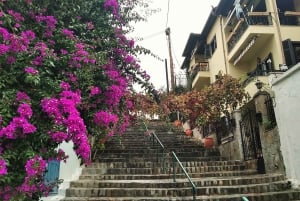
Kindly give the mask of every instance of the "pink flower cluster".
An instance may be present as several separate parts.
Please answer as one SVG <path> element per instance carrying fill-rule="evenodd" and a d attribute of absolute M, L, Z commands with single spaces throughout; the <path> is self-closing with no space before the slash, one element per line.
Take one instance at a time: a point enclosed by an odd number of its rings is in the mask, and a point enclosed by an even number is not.
<path fill-rule="evenodd" d="M 90 97 L 97 95 L 101 93 L 101 89 L 99 87 L 95 86 L 91 86 L 90 93 Z"/>
<path fill-rule="evenodd" d="M 27 161 L 26 166 L 25 164 L 25 169 L 26 171 L 28 176 L 31 177 L 42 176 L 44 173 L 46 169 L 46 161 L 42 159 L 43 158 L 39 156 L 35 156 L 35 157 Z"/>
<path fill-rule="evenodd" d="M 119 5 L 117 0 L 106 0 L 104 4 L 104 8 L 108 10 L 112 10 L 111 11 L 115 19 L 119 19 Z"/>
<path fill-rule="evenodd" d="M 31 67 L 27 67 L 26 66 L 25 71 L 27 74 L 36 75 L 38 74 L 38 70 L 34 69 L 36 68 Z"/>
<path fill-rule="evenodd" d="M 66 36 L 71 39 L 74 39 L 75 38 L 74 33 L 73 31 L 65 28 L 63 29 L 62 30 L 62 34 Z"/>
<path fill-rule="evenodd" d="M 119 120 L 117 115 L 110 113 L 106 111 L 100 111 L 96 113 L 94 117 L 94 123 L 96 123 L 96 124 L 105 128 L 109 128 L 114 126 L 118 121 Z"/>
<path fill-rule="evenodd" d="M 94 25 L 93 22 L 87 22 L 86 25 L 88 30 L 93 30 L 94 29 Z"/>
<path fill-rule="evenodd" d="M 35 39 L 35 35 L 33 31 L 29 30 L 21 32 L 20 36 L 14 34 L 8 33 L 10 32 L 6 29 L 2 27 L 0 27 L 0 39 L 2 38 L 5 43 L 0 44 L 0 55 L 3 55 L 9 53 L 18 53 L 23 52 L 28 50 L 29 45 L 31 41 Z"/>
<path fill-rule="evenodd" d="M 21 192 L 22 193 L 30 197 L 32 197 L 33 193 L 39 192 L 43 192 L 46 194 L 51 190 L 50 187 L 46 186 L 43 181 L 43 177 L 46 169 L 47 164 L 45 160 L 44 160 L 39 156 L 35 156 L 27 161 L 25 165 L 26 175 L 22 184 L 15 189 L 9 186 L 5 186 L 4 188 L 1 188 L 0 195 L 0 199 L 1 197 L 3 201 L 9 201 L 14 196 Z M 0 176 L 3 175 L 7 174 L 7 171 L 5 161 L 2 159 L 0 159 Z"/>
<path fill-rule="evenodd" d="M 76 153 L 87 163 L 89 163 L 90 157 L 90 148 L 87 136 L 87 132 L 86 127 L 83 120 L 80 116 L 80 114 L 76 107 L 78 105 L 81 103 L 81 98 L 78 92 L 77 93 L 70 91 L 62 91 L 59 98 L 46 98 L 42 100 L 41 105 L 44 112 L 47 113 L 49 117 L 51 117 L 56 125 L 60 125 L 65 127 L 66 132 L 60 131 L 50 131 L 49 134 L 55 142 L 59 143 L 65 140 L 67 141 L 72 140 L 76 146 Z"/>
<path fill-rule="evenodd" d="M 124 88 L 121 86 L 113 84 L 114 85 L 109 86 L 107 91 L 104 92 L 106 99 L 105 98 L 105 103 L 110 106 L 117 106 L 120 102 L 120 101 L 124 94 Z"/>
<path fill-rule="evenodd" d="M 38 23 L 45 23 L 46 25 L 44 36 L 45 37 L 51 37 L 56 27 L 57 21 L 54 16 L 44 16 L 41 14 L 35 17 L 35 18 Z"/>
<path fill-rule="evenodd" d="M 96 60 L 95 59 L 90 57 L 89 53 L 84 49 L 84 44 L 81 43 L 77 43 L 76 46 L 76 50 L 72 55 L 72 57 L 69 63 L 69 65 L 72 67 L 76 67 L 78 68 L 82 67 L 82 64 L 95 64 L 96 62 Z"/>
<path fill-rule="evenodd" d="M 117 68 L 113 61 L 111 61 L 102 67 L 105 69 L 105 73 L 112 82 L 117 85 L 120 86 L 121 90 L 123 90 L 125 91 L 127 87 L 127 79 L 121 75 L 119 68 L 118 70 Z"/>
<path fill-rule="evenodd" d="M 58 60 L 57 54 L 54 51 L 54 50 L 49 47 L 46 43 L 42 42 L 37 42 L 34 47 L 34 51 L 35 51 L 37 55 L 36 56 L 32 62 L 33 65 L 37 66 L 41 66 L 43 63 L 44 59 L 54 58 L 52 59 L 57 60 Z"/>
<path fill-rule="evenodd" d="M 66 160 L 70 157 L 67 155 L 66 154 L 62 149 L 58 149 L 57 156 L 56 155 L 56 160 L 60 161 L 64 161 L 66 164 Z"/>
<path fill-rule="evenodd" d="M 22 101 L 26 101 L 30 100 L 28 96 L 28 95 L 23 92 L 19 92 L 18 94 L 17 92 L 16 100 L 21 103 L 20 104 L 17 110 L 19 116 L 13 117 L 12 121 L 5 127 L 1 128 L 0 131 L 0 138 L 4 137 L 8 139 L 15 139 L 18 137 L 24 137 L 25 135 L 34 133 L 36 131 L 36 127 L 32 124 L 29 121 L 32 115 L 32 110 L 30 104 Z"/>
<path fill-rule="evenodd" d="M 3 175 L 6 175 L 7 173 L 7 169 L 5 160 L 0 158 L 0 178 L 2 174 Z"/>
<path fill-rule="evenodd" d="M 43 176 L 46 170 L 47 162 L 44 160 L 39 156 L 34 156 L 33 158 L 28 160 L 25 165 L 25 168 L 27 175 L 24 180 L 23 184 L 19 187 L 19 191 L 20 191 L 26 194 L 30 197 L 32 197 L 32 194 L 36 192 L 47 192 L 47 186 L 43 183 L 44 182 L 40 179 L 44 177 Z M 38 180 L 41 180 L 41 181 L 37 183 Z"/>

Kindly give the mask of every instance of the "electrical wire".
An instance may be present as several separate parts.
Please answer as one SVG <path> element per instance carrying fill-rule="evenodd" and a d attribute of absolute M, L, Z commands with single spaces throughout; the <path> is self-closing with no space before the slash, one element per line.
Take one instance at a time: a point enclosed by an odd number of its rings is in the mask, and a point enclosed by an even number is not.
<path fill-rule="evenodd" d="M 157 36 L 165 32 L 163 29 L 162 31 L 151 34 L 147 36 L 141 38 L 140 41 L 143 41 Z"/>
<path fill-rule="evenodd" d="M 168 0 L 167 14 L 166 23 L 166 29 L 168 26 L 169 15 L 170 7 L 170 0 Z"/>
<path fill-rule="evenodd" d="M 173 42 L 172 44 L 172 40 L 171 43 L 172 47 L 171 45 L 172 49 L 172 52 L 174 52 L 174 56 L 177 64 L 179 68 L 180 66 L 180 65 L 175 52 Z"/>

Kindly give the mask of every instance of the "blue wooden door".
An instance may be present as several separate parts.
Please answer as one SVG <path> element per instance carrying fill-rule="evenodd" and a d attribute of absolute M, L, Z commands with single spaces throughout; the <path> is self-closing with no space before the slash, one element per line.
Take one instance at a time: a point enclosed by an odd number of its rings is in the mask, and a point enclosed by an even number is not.
<path fill-rule="evenodd" d="M 44 177 L 44 183 L 47 185 L 51 185 L 55 184 L 51 191 L 50 190 L 50 194 L 57 194 L 58 192 L 58 187 L 57 183 L 59 178 L 59 174 L 60 162 L 57 160 L 51 160 L 53 161 L 49 161 L 47 167 L 47 171 Z"/>

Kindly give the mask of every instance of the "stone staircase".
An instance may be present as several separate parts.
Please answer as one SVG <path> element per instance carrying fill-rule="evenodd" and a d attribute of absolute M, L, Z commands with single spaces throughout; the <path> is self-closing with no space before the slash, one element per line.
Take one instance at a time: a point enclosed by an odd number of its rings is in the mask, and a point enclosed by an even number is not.
<path fill-rule="evenodd" d="M 162 128 L 157 127 L 155 132 L 165 147 L 165 173 L 163 167 L 162 153 L 157 151 L 156 147 L 148 137 L 144 135 L 144 131 L 137 128 L 129 129 L 123 137 L 121 142 L 115 139 L 108 141 L 106 145 L 106 149 L 98 152 L 93 163 L 89 166 L 83 169 L 82 174 L 77 181 L 71 182 L 70 188 L 66 190 L 66 196 L 62 201 L 144 201 L 148 200 L 163 201 L 175 201 L 193 200 L 193 194 L 191 185 L 178 164 L 173 168 L 173 161 L 170 152 L 174 151 L 194 183 L 197 187 L 197 194 L 195 200 L 204 201 L 241 201 L 243 196 L 247 197 L 251 201 L 281 201 L 300 200 L 300 191 L 290 189 L 284 175 L 278 174 L 257 174 L 255 170 L 248 167 L 247 163 L 239 161 L 229 161 L 221 157 L 217 149 L 206 149 L 193 141 L 179 132 L 168 132 Z M 176 183 L 173 179 L 173 169 L 176 171 Z"/>

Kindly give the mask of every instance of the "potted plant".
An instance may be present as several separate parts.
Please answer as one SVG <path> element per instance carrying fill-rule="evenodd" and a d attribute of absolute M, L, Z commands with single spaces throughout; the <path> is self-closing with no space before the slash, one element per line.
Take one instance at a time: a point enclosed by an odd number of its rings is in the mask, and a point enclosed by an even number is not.
<path fill-rule="evenodd" d="M 191 135 L 192 137 L 193 131 L 191 129 L 187 129 L 185 132 L 186 135 L 190 137 Z"/>

